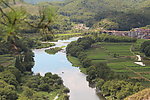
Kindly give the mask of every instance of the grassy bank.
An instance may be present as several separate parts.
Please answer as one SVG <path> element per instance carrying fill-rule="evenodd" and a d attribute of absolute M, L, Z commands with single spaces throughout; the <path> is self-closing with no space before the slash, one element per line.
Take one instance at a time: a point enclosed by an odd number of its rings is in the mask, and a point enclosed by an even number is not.
<path fill-rule="evenodd" d="M 82 65 L 79 60 L 78 58 L 68 55 L 67 57 L 68 59 L 72 64 L 72 66 L 77 67 L 79 67 L 81 72 L 85 74 L 86 74 L 86 68 L 81 67 Z"/>

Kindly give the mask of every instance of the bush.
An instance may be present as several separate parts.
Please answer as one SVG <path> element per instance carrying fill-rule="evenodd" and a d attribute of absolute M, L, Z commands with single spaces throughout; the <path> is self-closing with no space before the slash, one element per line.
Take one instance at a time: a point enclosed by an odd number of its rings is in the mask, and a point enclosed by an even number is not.
<path fill-rule="evenodd" d="M 40 40 L 44 41 L 48 41 L 53 40 L 54 36 L 50 34 L 51 35 L 44 35 Z"/>
<path fill-rule="evenodd" d="M 70 92 L 69 88 L 64 88 L 63 91 L 63 93 L 69 93 Z"/>
<path fill-rule="evenodd" d="M 10 85 L 5 82 L 1 80 L 0 81 L 0 96 L 1 100 L 17 100 L 18 96 L 16 90 L 15 92 L 15 87 L 11 85 Z"/>
<path fill-rule="evenodd" d="M 142 51 L 145 55 L 149 57 L 150 55 L 150 41 L 146 41 L 142 43 L 141 46 L 141 53 Z"/>

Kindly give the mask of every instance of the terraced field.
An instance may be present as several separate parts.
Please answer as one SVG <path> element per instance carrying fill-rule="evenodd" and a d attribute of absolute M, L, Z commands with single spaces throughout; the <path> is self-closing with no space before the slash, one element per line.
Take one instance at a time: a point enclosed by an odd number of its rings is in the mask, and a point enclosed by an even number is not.
<path fill-rule="evenodd" d="M 106 62 L 111 69 L 117 73 L 123 74 L 127 74 L 131 79 L 136 79 L 140 80 L 145 87 L 150 87 L 150 67 L 149 65 L 145 66 L 144 67 L 136 64 L 133 62 L 137 61 L 137 59 L 133 52 L 131 51 L 131 47 L 134 45 L 131 43 L 96 43 L 92 48 L 86 51 L 88 58 L 92 60 L 92 63 Z"/>

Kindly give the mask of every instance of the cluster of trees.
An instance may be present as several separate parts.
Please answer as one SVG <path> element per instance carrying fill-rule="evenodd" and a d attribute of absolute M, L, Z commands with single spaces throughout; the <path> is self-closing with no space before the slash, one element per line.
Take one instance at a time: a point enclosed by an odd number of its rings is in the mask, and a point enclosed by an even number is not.
<path fill-rule="evenodd" d="M 15 87 L 13 85 L 9 85 L 9 84 L 2 80 L 0 80 L 0 99 L 3 100 L 16 100 L 18 97 Z"/>
<path fill-rule="evenodd" d="M 107 30 L 117 30 L 119 26 L 118 23 L 116 23 L 112 21 L 109 19 L 102 19 L 101 21 L 94 25 L 94 28 L 99 28 Z"/>
<path fill-rule="evenodd" d="M 16 100 L 18 98 L 17 89 L 18 86 L 20 82 L 21 78 L 21 73 L 16 67 L 12 66 L 5 67 L 1 66 L 0 65 L 1 70 L 0 75 L 0 84 L 1 82 L 0 87 L 0 98 L 3 100 Z"/>
<path fill-rule="evenodd" d="M 141 85 L 141 84 L 134 82 L 131 80 L 130 80 L 128 76 L 124 74 L 120 74 L 116 73 L 109 68 L 106 63 L 91 63 L 91 61 L 88 57 L 87 59 L 87 55 L 84 51 L 90 48 L 93 43 L 97 42 L 104 42 L 102 41 L 109 42 L 115 42 L 119 40 L 119 42 L 131 42 L 131 41 L 133 42 L 132 38 L 126 37 L 116 37 L 104 34 L 103 34 L 95 38 L 93 38 L 90 34 L 90 37 L 86 37 L 80 38 L 76 41 L 72 42 L 68 45 L 66 51 L 67 49 L 67 54 L 71 55 L 72 56 L 77 57 L 82 65 L 81 67 L 87 68 L 86 69 L 87 78 L 86 76 L 87 82 L 88 80 L 90 84 L 95 85 L 98 91 L 100 90 L 103 95 L 110 97 L 114 99 L 122 100 L 124 98 L 134 93 L 135 93 L 143 88 Z M 102 39 L 99 41 L 97 39 L 97 38 Z M 121 38 L 123 40 L 121 41 Z M 132 82 L 127 82 L 130 81 Z"/>
<path fill-rule="evenodd" d="M 91 64 L 93 65 L 88 68 L 87 69 L 87 76 L 88 74 L 87 79 L 90 83 L 96 83 L 94 82 L 98 80 L 96 79 L 100 79 L 99 78 L 104 80 L 108 80 L 117 79 L 124 80 L 122 79 L 127 80 L 128 78 L 128 76 L 127 75 L 123 75 L 115 73 L 108 67 L 106 63 L 98 63 L 94 64 Z M 106 74 L 107 72 L 107 76 Z"/>
<path fill-rule="evenodd" d="M 128 96 L 137 92 L 143 89 L 143 87 L 140 83 L 136 82 L 129 82 L 128 76 L 127 75 L 123 75 L 115 73 L 104 63 L 98 63 L 93 65 L 88 68 L 87 69 L 87 79 L 90 83 L 95 84 L 97 90 L 100 90 L 103 95 L 107 97 L 111 97 L 109 98 L 113 99 L 121 100 Z"/>
<path fill-rule="evenodd" d="M 21 71 L 22 73 L 27 71 L 31 71 L 32 67 L 33 69 L 34 63 L 34 58 L 33 60 L 34 55 L 32 51 L 28 51 L 26 52 L 22 55 L 18 55 L 16 58 L 15 65 L 15 67 Z"/>
<path fill-rule="evenodd" d="M 22 92 L 21 97 L 18 97 L 22 99 L 22 98 L 34 100 L 40 99 L 45 100 L 45 99 L 47 100 L 51 98 L 47 95 L 37 95 L 39 91 L 40 92 L 45 92 L 50 93 L 54 91 L 61 91 L 59 92 L 62 96 L 63 94 L 63 99 L 66 100 L 70 99 L 68 98 L 70 97 L 66 94 L 70 92 L 70 90 L 63 85 L 63 81 L 62 80 L 57 74 L 53 74 L 49 72 L 47 73 L 43 76 L 39 75 L 41 74 L 34 75 L 30 76 L 32 75 L 27 75 L 22 78 L 22 86 L 21 90 Z"/>
<path fill-rule="evenodd" d="M 70 53 L 70 55 L 75 57 L 79 56 L 79 53 L 89 48 L 90 48 L 91 44 L 95 42 L 94 41 L 91 37 L 82 37 L 84 38 L 80 38 L 76 41 L 71 42 L 67 47 L 66 50 L 69 55 Z"/>
<path fill-rule="evenodd" d="M 142 43 L 141 46 L 141 52 L 143 52 L 146 56 L 150 57 L 150 41 L 146 41 Z"/>
<path fill-rule="evenodd" d="M 111 96 L 112 99 L 118 100 L 122 100 L 126 97 L 133 94 L 138 92 L 139 91 L 143 89 L 143 88 L 140 83 L 136 82 L 138 83 L 133 83 L 122 80 L 110 80 L 105 82 L 101 80 L 100 80 L 98 85 L 97 83 L 97 88 L 100 88 L 101 92 L 104 96 Z"/>
<path fill-rule="evenodd" d="M 83 67 L 87 68 L 88 67 L 91 65 L 91 60 L 86 57 L 88 56 L 84 53 L 84 49 L 85 50 L 91 47 L 91 44 L 95 43 L 94 42 L 94 40 L 90 37 L 82 37 L 84 38 L 80 38 L 76 41 L 71 42 L 67 47 L 66 50 L 67 54 L 68 54 L 75 57 L 79 58 L 80 61 Z"/>
<path fill-rule="evenodd" d="M 61 91 L 65 94 L 64 99 L 69 97 L 65 95 L 69 92 L 69 89 L 68 89 L 63 86 L 63 82 L 59 76 L 55 74 L 53 75 L 50 73 L 45 74 L 43 77 L 39 75 L 33 75 L 32 71 L 30 70 L 33 68 L 34 64 L 34 58 L 33 60 L 34 55 L 31 49 L 31 48 L 35 48 L 35 46 L 40 46 L 41 44 L 27 38 L 27 39 L 24 38 L 21 32 L 26 29 L 26 25 L 28 28 L 35 29 L 39 31 L 43 37 L 42 36 L 42 40 L 48 40 L 52 39 L 51 34 L 52 36 L 52 32 L 50 27 L 53 22 L 56 15 L 54 11 L 47 6 L 48 7 L 42 7 L 39 9 L 39 13 L 35 16 L 31 14 L 27 14 L 27 13 L 23 7 L 19 8 L 15 6 L 16 2 L 20 3 L 19 0 L 15 1 L 16 0 L 0 0 L 0 34 L 0 55 L 7 54 L 12 54 L 10 55 L 14 57 L 14 61 L 10 64 L 5 66 L 0 66 L 0 99 L 3 100 L 18 100 L 16 99 L 23 100 L 46 100 L 50 97 L 45 95 L 47 94 L 41 95 L 42 94 L 38 95 L 39 91 L 50 93 L 49 92 L 59 89 L 57 90 L 63 90 Z M 19 90 L 19 94 L 18 96 L 18 92 Z"/>
<path fill-rule="evenodd" d="M 41 91 L 50 92 L 56 89 L 59 89 L 63 87 L 63 82 L 61 78 L 56 74 L 53 75 L 53 74 L 49 72 L 47 73 L 43 76 L 43 77 L 39 75 L 35 75 L 30 77 L 27 81 L 25 81 L 24 85 L 30 88 L 31 88 L 36 91 Z"/>
<path fill-rule="evenodd" d="M 125 36 L 117 36 L 105 34 L 99 34 L 101 35 L 96 35 L 95 37 L 95 41 L 98 42 L 135 42 L 138 40 L 135 38 L 133 38 Z"/>

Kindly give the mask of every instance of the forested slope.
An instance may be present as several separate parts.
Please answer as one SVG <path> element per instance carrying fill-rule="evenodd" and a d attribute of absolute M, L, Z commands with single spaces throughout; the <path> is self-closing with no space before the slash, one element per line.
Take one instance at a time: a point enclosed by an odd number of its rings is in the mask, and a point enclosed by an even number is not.
<path fill-rule="evenodd" d="M 118 26 L 118 30 L 128 30 L 133 28 L 138 27 L 144 26 L 150 24 L 150 1 L 148 0 L 67 0 L 63 3 L 62 3 L 59 11 L 62 15 L 70 17 L 71 21 L 81 23 L 85 23 L 89 26 L 91 26 L 97 22 L 103 19 L 107 18 L 114 22 L 118 23 L 119 27 Z"/>

